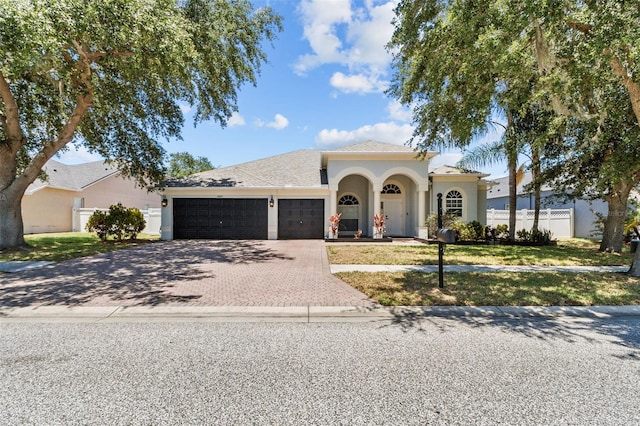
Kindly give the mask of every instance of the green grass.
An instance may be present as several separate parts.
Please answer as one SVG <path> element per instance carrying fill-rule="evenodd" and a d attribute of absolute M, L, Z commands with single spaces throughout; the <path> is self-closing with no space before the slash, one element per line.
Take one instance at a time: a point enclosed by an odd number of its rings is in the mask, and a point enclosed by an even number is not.
<path fill-rule="evenodd" d="M 83 233 L 52 233 L 50 234 L 41 234 L 25 235 L 26 244 L 30 245 L 28 249 L 15 251 L 0 251 L 0 261 L 52 261 L 56 262 L 96 254 L 103 253 L 149 243 L 159 239 L 158 235 L 140 234 L 136 241 L 124 241 L 118 242 L 110 240 L 102 243 L 95 234 Z"/>
<path fill-rule="evenodd" d="M 580 306 L 603 305 L 640 305 L 640 279 L 614 273 L 584 273 L 576 274 L 560 272 L 528 273 L 447 273 L 443 290 L 438 287 L 438 274 L 411 272 L 381 273 L 350 272 L 336 274 L 336 276 L 383 305 L 390 306 L 445 306 L 449 305 L 466 306 Z"/>
<path fill-rule="evenodd" d="M 532 247 L 497 245 L 459 245 L 451 244 L 446 246 L 444 260 L 446 264 L 471 265 L 535 265 L 558 266 L 580 266 L 631 265 L 632 256 L 627 248 L 622 254 L 606 253 L 598 252 L 598 243 L 583 239 L 571 239 L 558 242 L 557 246 Z M 330 264 L 367 264 L 390 265 L 432 265 L 438 263 L 438 248 L 436 244 L 407 246 L 387 244 L 365 244 L 359 245 L 353 244 L 345 245 L 333 244 L 327 246 Z"/>

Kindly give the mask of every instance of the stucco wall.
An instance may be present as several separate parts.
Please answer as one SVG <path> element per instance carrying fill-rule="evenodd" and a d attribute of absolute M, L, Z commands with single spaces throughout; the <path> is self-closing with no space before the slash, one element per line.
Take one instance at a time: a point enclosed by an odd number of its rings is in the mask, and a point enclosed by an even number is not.
<path fill-rule="evenodd" d="M 437 212 L 437 194 L 441 192 L 443 199 L 443 210 L 446 210 L 446 196 L 449 191 L 456 190 L 462 194 L 463 198 L 463 215 L 461 219 L 465 222 L 470 222 L 476 220 L 481 221 L 486 221 L 486 210 L 484 210 L 482 216 L 484 216 L 481 220 L 478 215 L 478 185 L 477 180 L 465 182 L 466 181 L 455 181 L 453 182 L 434 180 L 431 192 L 431 212 Z"/>
<path fill-rule="evenodd" d="M 22 214 L 25 234 L 59 232 L 70 232 L 72 229 L 72 210 L 74 206 L 74 197 L 79 195 L 79 193 L 63 190 L 49 188 L 45 188 L 30 195 L 25 195 L 22 200 Z"/>
<path fill-rule="evenodd" d="M 126 180 L 118 176 L 112 176 L 89 187 L 82 191 L 73 191 L 50 188 L 44 188 L 30 195 L 25 195 L 22 200 L 22 213 L 25 233 L 69 232 L 73 230 L 73 217 L 74 199 L 79 198 L 84 198 L 84 208 L 107 208 L 111 205 L 120 202 L 126 207 L 135 207 L 141 209 L 149 207 L 154 208 L 159 208 L 161 204 L 161 196 L 157 193 L 149 193 L 144 189 L 136 187 L 132 180 Z"/>
<path fill-rule="evenodd" d="M 126 207 L 134 207 L 139 209 L 143 209 L 147 207 L 158 208 L 161 206 L 161 196 L 155 192 L 148 192 L 143 188 L 136 187 L 134 181 L 124 179 L 118 176 L 113 176 L 96 183 L 75 196 L 84 198 L 84 208 L 107 208 L 111 205 L 120 202 Z"/>

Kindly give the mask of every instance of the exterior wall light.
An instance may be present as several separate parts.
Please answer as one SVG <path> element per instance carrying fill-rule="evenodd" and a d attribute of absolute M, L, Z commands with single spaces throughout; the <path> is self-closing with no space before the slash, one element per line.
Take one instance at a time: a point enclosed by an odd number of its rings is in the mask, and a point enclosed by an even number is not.
<path fill-rule="evenodd" d="M 269 201 L 269 205 L 270 207 L 274 207 L 275 204 L 273 196 L 271 196 Z"/>
<path fill-rule="evenodd" d="M 163 197 L 161 203 L 162 207 L 167 207 L 168 203 L 168 199 L 165 197 Z"/>

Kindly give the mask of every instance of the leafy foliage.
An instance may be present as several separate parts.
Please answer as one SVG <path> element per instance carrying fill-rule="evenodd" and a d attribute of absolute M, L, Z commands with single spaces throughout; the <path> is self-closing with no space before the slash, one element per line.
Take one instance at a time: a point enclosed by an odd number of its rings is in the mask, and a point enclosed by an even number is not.
<path fill-rule="evenodd" d="M 196 158 L 187 152 L 179 152 L 177 153 L 171 153 L 170 156 L 169 167 L 167 173 L 169 177 L 178 178 L 190 175 L 196 173 L 213 169 L 215 169 L 208 158 L 200 156 Z"/>
<path fill-rule="evenodd" d="M 115 163 L 124 174 L 134 177 L 141 185 L 152 186 L 164 178 L 164 140 L 179 139 L 184 118 L 180 107 L 185 104 L 195 108 L 194 124 L 210 119 L 223 126 L 237 107 L 237 91 L 245 84 L 256 84 L 261 65 L 266 59 L 263 41 L 271 41 L 282 27 L 281 18 L 269 8 L 255 8 L 249 0 L 106 0 L 0 0 L 0 193 L 5 196 L 12 210 L 0 208 L 0 214 L 15 215 L 25 190 L 39 175 L 45 163 L 57 153 L 71 145 L 80 146 Z M 0 224 L 0 248 L 24 240 L 18 225 L 2 220 Z"/>
<path fill-rule="evenodd" d="M 86 225 L 87 232 L 96 232 L 98 236 L 102 241 L 106 241 L 110 235 L 117 241 L 121 241 L 125 238 L 135 240 L 137 236 L 146 226 L 146 222 L 141 211 L 136 208 L 126 208 L 120 203 L 110 206 L 109 211 L 105 212 L 97 209 L 89 218 Z"/>

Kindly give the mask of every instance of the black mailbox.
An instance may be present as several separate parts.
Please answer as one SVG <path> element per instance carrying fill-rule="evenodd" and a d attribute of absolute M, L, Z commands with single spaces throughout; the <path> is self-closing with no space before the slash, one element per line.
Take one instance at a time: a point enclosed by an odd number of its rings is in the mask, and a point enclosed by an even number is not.
<path fill-rule="evenodd" d="M 447 243 L 455 243 L 456 239 L 456 236 L 455 231 L 449 229 L 443 228 L 437 230 L 437 238 L 436 238 L 438 242 Z"/>

